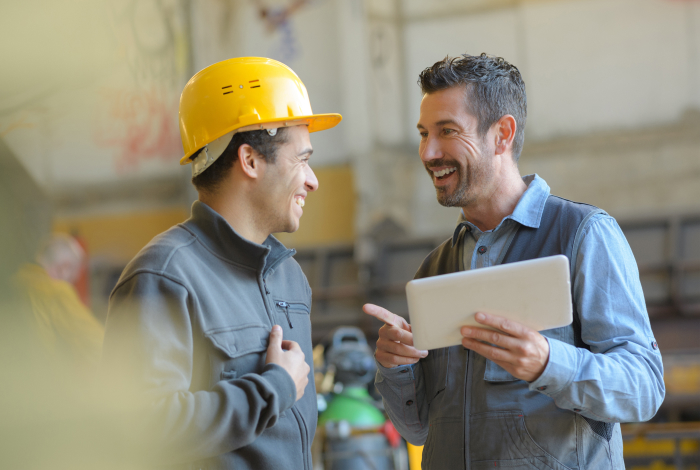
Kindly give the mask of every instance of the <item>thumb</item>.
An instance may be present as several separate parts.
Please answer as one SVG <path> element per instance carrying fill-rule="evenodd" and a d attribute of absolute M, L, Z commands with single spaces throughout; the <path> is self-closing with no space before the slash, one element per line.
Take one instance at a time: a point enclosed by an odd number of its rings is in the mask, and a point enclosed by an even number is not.
<path fill-rule="evenodd" d="M 278 325 L 274 325 L 272 329 L 270 334 L 269 339 L 268 351 L 273 350 L 280 350 L 282 345 L 283 335 L 282 328 Z"/>

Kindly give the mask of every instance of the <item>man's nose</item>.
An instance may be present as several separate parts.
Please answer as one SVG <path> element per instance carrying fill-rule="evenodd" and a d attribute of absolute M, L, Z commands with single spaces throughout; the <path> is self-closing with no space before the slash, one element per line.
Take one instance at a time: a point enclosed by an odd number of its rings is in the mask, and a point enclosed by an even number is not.
<path fill-rule="evenodd" d="M 436 139 L 429 136 L 420 144 L 419 149 L 419 155 L 421 159 L 424 163 L 438 159 L 442 158 L 442 153 L 440 148 L 439 143 Z"/>
<path fill-rule="evenodd" d="M 318 189 L 319 184 L 315 174 L 311 168 L 312 167 L 307 167 L 305 185 L 305 187 L 308 192 L 315 191 Z"/>

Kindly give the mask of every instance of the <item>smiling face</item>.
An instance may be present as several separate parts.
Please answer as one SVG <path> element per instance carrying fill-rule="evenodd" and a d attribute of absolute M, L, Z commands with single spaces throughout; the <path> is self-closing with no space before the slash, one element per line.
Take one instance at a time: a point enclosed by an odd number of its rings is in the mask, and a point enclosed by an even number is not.
<path fill-rule="evenodd" d="M 479 136 L 477 132 L 478 122 L 476 117 L 468 113 L 465 101 L 465 88 L 459 86 L 424 95 L 421 103 L 418 130 L 421 136 L 419 151 L 420 157 L 436 188 L 438 203 L 448 207 L 467 207 L 478 203 L 482 198 L 487 196 L 494 183 L 493 147 L 488 144 L 488 136 Z"/>
<path fill-rule="evenodd" d="M 257 215 L 258 223 L 268 228 L 268 233 L 287 232 L 295 232 L 299 227 L 300 219 L 307 194 L 318 189 L 318 181 L 308 162 L 313 150 L 310 143 L 308 128 L 304 125 L 287 128 L 286 137 L 287 142 L 279 146 L 275 163 L 264 163 L 264 173 L 259 182 L 259 198 L 261 202 Z"/>

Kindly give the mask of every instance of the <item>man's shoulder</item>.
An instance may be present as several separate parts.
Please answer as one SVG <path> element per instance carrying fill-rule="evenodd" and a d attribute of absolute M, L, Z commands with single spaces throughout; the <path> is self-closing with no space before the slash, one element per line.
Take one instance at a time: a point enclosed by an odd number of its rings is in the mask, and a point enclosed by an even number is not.
<path fill-rule="evenodd" d="M 448 238 L 426 256 L 414 277 L 416 279 L 454 272 L 458 270 L 458 244 L 453 244 L 453 238 Z"/>
<path fill-rule="evenodd" d="M 173 263 L 179 263 L 183 257 L 187 257 L 191 247 L 196 241 L 195 235 L 180 224 L 178 224 L 154 237 L 127 265 L 122 274 L 120 282 L 140 272 L 158 274 L 164 275 L 168 273 Z"/>
<path fill-rule="evenodd" d="M 546 206 L 548 206 L 557 211 L 565 210 L 572 215 L 579 215 L 584 217 L 591 212 L 604 213 L 606 212 L 604 210 L 590 204 L 571 200 L 555 195 L 550 195 L 547 200 Z"/>

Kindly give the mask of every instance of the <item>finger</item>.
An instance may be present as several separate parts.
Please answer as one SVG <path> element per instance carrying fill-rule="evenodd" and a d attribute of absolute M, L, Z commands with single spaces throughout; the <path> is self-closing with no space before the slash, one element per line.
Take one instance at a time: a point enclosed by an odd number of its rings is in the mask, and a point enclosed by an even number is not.
<path fill-rule="evenodd" d="M 460 328 L 460 332 L 465 338 L 469 338 L 494 344 L 504 349 L 513 350 L 521 346 L 523 340 L 519 338 L 515 338 L 499 331 L 488 330 L 483 328 L 465 327 Z"/>
<path fill-rule="evenodd" d="M 406 330 L 399 328 L 385 325 L 380 328 L 379 332 L 379 337 L 384 338 L 391 341 L 400 342 L 409 346 L 413 346 L 413 337 L 412 333 Z"/>
<path fill-rule="evenodd" d="M 276 349 L 277 350 L 281 349 L 283 341 L 283 335 L 282 328 L 278 325 L 274 325 L 272 329 L 270 334 L 269 339 L 268 351 Z"/>
<path fill-rule="evenodd" d="M 385 352 L 377 351 L 376 356 L 377 361 L 381 364 L 388 368 L 403 365 L 416 364 L 419 360 L 419 358 L 414 358 L 408 357 L 398 356 L 391 354 Z"/>
<path fill-rule="evenodd" d="M 392 313 L 385 309 L 376 305 L 372 304 L 365 304 L 363 307 L 363 311 L 368 314 L 389 325 L 401 328 L 407 330 L 410 328 L 408 323 L 406 322 L 404 318 Z"/>
<path fill-rule="evenodd" d="M 505 364 L 513 364 L 514 356 L 510 351 L 506 350 L 480 342 L 480 341 L 469 338 L 463 338 L 462 345 L 467 348 L 500 365 Z"/>
<path fill-rule="evenodd" d="M 475 316 L 477 322 L 500 330 L 512 336 L 522 338 L 528 336 L 533 331 L 534 331 L 518 322 L 496 315 L 486 314 L 482 312 L 478 312 Z"/>
<path fill-rule="evenodd" d="M 303 353 L 298 343 L 294 341 L 288 340 L 283 340 L 281 343 L 281 347 L 283 350 L 290 351 L 295 351 L 302 352 L 303 355 Z"/>
<path fill-rule="evenodd" d="M 426 357 L 428 355 L 428 351 L 424 351 L 418 350 L 414 347 L 380 338 L 377 342 L 377 350 L 386 352 L 398 356 L 415 358 L 418 359 Z"/>

